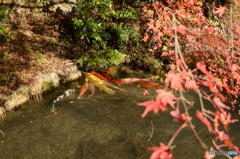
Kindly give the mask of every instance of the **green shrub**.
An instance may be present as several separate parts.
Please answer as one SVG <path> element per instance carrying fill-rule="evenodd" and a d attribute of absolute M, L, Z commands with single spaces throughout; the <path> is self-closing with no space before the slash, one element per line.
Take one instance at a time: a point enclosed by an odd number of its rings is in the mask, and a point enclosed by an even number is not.
<path fill-rule="evenodd" d="M 132 8 L 134 7 L 128 6 L 123 7 L 121 10 L 120 10 L 116 12 L 115 11 L 114 17 L 115 15 L 117 19 L 128 20 L 132 21 L 134 20 L 138 20 L 139 18 L 139 11 L 138 7 L 137 9 Z"/>
<path fill-rule="evenodd" d="M 122 23 L 120 23 L 120 24 L 116 26 L 115 30 L 117 34 L 118 38 L 118 46 L 119 50 L 124 51 L 122 52 L 127 52 L 129 48 L 131 49 L 138 45 L 139 43 L 139 36 L 135 29 L 134 30 L 131 26 L 125 25 Z"/>
<path fill-rule="evenodd" d="M 120 52 L 116 50 L 112 50 L 108 49 L 106 50 L 102 50 L 95 53 L 89 52 L 84 53 L 80 54 L 80 58 L 77 61 L 78 66 L 82 69 L 91 70 L 96 70 L 104 68 L 111 65 L 117 65 L 123 62 L 125 58 L 125 55 Z"/>
<path fill-rule="evenodd" d="M 94 49 L 98 50 L 107 48 L 107 42 L 110 38 L 111 40 L 111 35 L 107 30 L 112 21 L 112 12 L 114 12 L 114 8 L 112 6 L 111 0 L 91 0 L 87 1 L 83 1 L 79 4 L 77 10 L 76 8 L 77 13 L 75 18 L 73 18 L 73 23 L 75 31 L 75 37 L 83 44 L 87 45 L 87 49 L 93 48 Z"/>

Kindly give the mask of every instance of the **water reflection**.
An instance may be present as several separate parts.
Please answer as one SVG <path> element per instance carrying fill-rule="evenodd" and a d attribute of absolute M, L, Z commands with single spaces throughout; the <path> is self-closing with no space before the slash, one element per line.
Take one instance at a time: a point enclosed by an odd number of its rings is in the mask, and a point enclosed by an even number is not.
<path fill-rule="evenodd" d="M 21 158 L 25 159 L 32 158 L 59 158 L 90 159 L 98 158 L 99 159 L 144 159 L 149 158 L 151 152 L 146 149 L 152 146 L 158 146 L 160 142 L 167 143 L 180 124 L 173 122 L 173 118 L 167 113 L 159 112 L 158 114 L 150 113 L 143 119 L 141 118 L 144 108 L 136 105 L 136 103 L 148 100 L 152 97 L 144 97 L 140 94 L 145 89 L 130 85 L 124 86 L 125 92 L 118 92 L 114 95 L 110 95 L 100 91 L 97 89 L 94 96 L 88 100 L 84 95 L 79 101 L 77 98 L 79 90 L 62 100 L 56 103 L 57 114 L 51 113 L 51 108 L 53 100 L 64 91 L 71 88 L 76 88 L 79 82 L 71 82 L 43 95 L 44 99 L 40 102 L 36 102 L 32 101 L 22 106 L 22 108 L 8 115 L 1 125 L 6 137 L 0 139 L 3 141 L 0 151 L 1 158 Z M 179 135 L 174 144 L 178 146 L 174 149 L 173 154 L 176 159 L 193 158 L 197 159 L 203 158 L 203 153 L 197 140 L 189 128 L 185 128 Z M 204 125 L 199 122 L 194 122 L 194 124 L 202 124 L 195 129 L 205 142 L 209 143 L 209 134 Z M 234 144 L 240 145 L 239 132 L 239 122 L 230 128 L 230 132 L 234 137 Z M 196 101 L 199 99 L 196 95 L 190 93 L 186 96 L 189 100 Z M 148 133 L 154 128 L 153 135 L 151 139 Z M 155 90 L 149 90 L 150 93 Z"/>

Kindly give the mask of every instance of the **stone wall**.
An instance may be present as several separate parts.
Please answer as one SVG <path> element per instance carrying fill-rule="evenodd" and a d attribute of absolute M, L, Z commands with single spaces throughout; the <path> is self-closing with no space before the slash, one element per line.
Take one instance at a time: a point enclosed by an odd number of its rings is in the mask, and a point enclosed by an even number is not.
<path fill-rule="evenodd" d="M 13 94 L 3 97 L 2 98 L 6 100 L 4 107 L 0 107 L 0 118 L 4 116 L 6 111 L 11 111 L 15 108 L 24 103 L 25 103 L 31 99 L 31 98 L 37 100 L 41 100 L 41 96 L 42 92 L 58 87 L 60 83 L 67 83 L 65 82 L 76 80 L 82 76 L 82 72 L 78 70 L 76 66 L 71 64 L 66 67 L 62 68 L 56 68 L 51 72 L 46 72 L 37 74 L 34 78 L 35 82 L 29 85 L 21 85 Z"/>
<path fill-rule="evenodd" d="M 16 11 L 17 13 L 21 13 L 23 12 L 27 9 L 31 9 L 33 10 L 37 9 L 38 11 L 42 11 L 44 7 L 47 10 L 56 12 L 58 10 L 63 11 L 61 12 L 66 13 L 71 12 L 74 7 L 76 7 L 77 3 L 78 0 L 0 0 L 0 6 L 8 6 L 12 9 Z"/>

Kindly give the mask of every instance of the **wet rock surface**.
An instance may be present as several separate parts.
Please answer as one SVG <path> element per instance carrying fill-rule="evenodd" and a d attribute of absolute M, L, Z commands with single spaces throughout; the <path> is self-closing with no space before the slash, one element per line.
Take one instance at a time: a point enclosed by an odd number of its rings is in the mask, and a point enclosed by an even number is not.
<path fill-rule="evenodd" d="M 0 116 L 4 116 L 6 111 L 12 111 L 13 109 L 26 102 L 30 100 L 28 99 L 33 99 L 39 101 L 42 99 L 42 92 L 58 87 L 61 83 L 66 83 L 66 82 L 75 80 L 81 77 L 82 76 L 82 72 L 78 70 L 76 66 L 74 65 L 68 65 L 67 67 L 63 68 L 61 68 L 53 69 L 54 72 L 50 72 L 40 73 L 34 76 L 33 81 L 33 82 L 28 85 L 22 85 L 12 94 L 1 98 L 5 99 L 6 101 L 4 105 L 0 111 Z"/>

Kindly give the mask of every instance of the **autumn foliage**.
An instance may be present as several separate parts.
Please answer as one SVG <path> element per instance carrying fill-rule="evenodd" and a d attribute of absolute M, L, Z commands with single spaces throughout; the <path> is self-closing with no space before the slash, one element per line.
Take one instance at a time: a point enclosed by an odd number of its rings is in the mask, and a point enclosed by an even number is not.
<path fill-rule="evenodd" d="M 137 104 L 146 107 L 142 117 L 144 117 L 151 111 L 157 114 L 159 110 L 164 111 L 169 111 L 170 115 L 178 122 L 182 124 L 167 145 L 161 142 L 160 147 L 154 147 L 150 148 L 153 152 L 151 159 L 157 159 L 174 158 L 171 154 L 174 141 L 180 131 L 186 126 L 190 127 L 201 145 L 205 151 L 205 158 L 208 159 L 215 157 L 209 154 L 209 150 L 221 151 L 224 146 L 240 154 L 240 150 L 232 141 L 228 133 L 228 125 L 239 120 L 233 119 L 229 111 L 239 105 L 237 99 L 240 94 L 240 51 L 239 53 L 240 37 L 239 12 L 236 1 L 230 3 L 225 6 L 216 6 L 213 4 L 207 4 L 203 1 L 191 0 L 169 0 L 164 2 L 156 1 L 152 4 L 143 8 L 144 16 L 148 21 L 148 27 L 144 37 L 142 40 L 152 46 L 149 50 L 149 52 L 161 53 L 161 57 L 168 57 L 171 61 L 171 67 L 165 80 L 165 88 L 161 89 L 156 89 L 156 99 Z M 202 140 L 195 130 L 192 120 L 200 120 L 212 135 L 212 145 L 206 145 Z M 198 94 L 200 103 L 195 103 L 194 106 L 199 106 L 194 116 L 191 116 L 187 109 L 194 104 L 185 98 L 183 92 L 192 90 Z M 204 5 L 208 5 L 213 6 L 212 14 L 218 17 L 218 24 L 213 23 L 212 17 L 207 17 L 203 8 Z M 210 109 L 204 106 L 204 100 L 211 102 L 214 109 Z M 173 90 L 179 92 L 180 96 L 176 98 L 173 94 Z M 180 112 L 180 104 L 184 107 L 182 112 Z M 142 94 L 148 95 L 147 90 Z M 219 128 L 220 123 L 224 129 Z M 205 87 L 209 90 L 201 89 Z M 235 156 L 236 159 L 240 156 Z"/>

